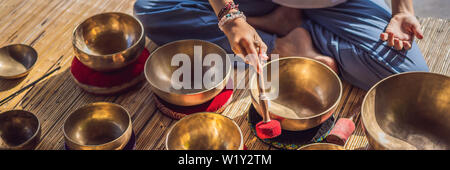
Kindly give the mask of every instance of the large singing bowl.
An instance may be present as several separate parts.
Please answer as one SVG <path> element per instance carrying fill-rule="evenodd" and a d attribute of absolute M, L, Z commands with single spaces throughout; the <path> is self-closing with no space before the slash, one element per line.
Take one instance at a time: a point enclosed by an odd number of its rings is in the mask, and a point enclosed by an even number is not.
<path fill-rule="evenodd" d="M 74 51 L 78 60 L 88 67 L 98 71 L 111 71 L 125 66 L 136 60 L 144 48 L 145 44 L 145 37 L 144 28 L 141 22 L 136 18 L 130 15 L 116 12 L 112 12 L 95 15 L 87 19 L 75 28 L 73 35 L 73 42 Z"/>
<path fill-rule="evenodd" d="M 166 149 L 171 150 L 242 150 L 244 145 L 243 142 L 243 135 L 238 125 L 231 119 L 222 115 L 214 113 L 202 112 L 204 113 L 198 113 L 186 116 L 174 124 L 169 131 L 166 137 Z"/>
<path fill-rule="evenodd" d="M 270 98 L 269 106 L 270 118 L 280 120 L 282 129 L 292 131 L 301 131 L 316 127 L 331 117 L 337 107 L 343 91 L 341 82 L 338 76 L 327 66 L 317 61 L 302 57 L 286 57 L 267 63 L 264 67 L 264 74 L 268 74 L 266 80 L 275 82 L 277 78 L 279 86 L 271 85 L 265 85 L 266 89 L 266 94 L 277 94 L 273 92 L 278 90 L 278 95 Z M 259 102 L 259 93 L 257 89 L 257 78 L 256 74 L 250 80 L 252 103 L 259 114 L 262 115 L 261 108 Z M 278 65 L 279 71 L 277 75 L 272 75 L 272 67 Z"/>
<path fill-rule="evenodd" d="M 450 149 L 450 77 L 434 73 L 424 72 L 409 72 L 391 76 L 382 80 L 372 87 L 365 96 L 361 110 L 362 120 L 367 138 L 374 149 L 390 149 L 394 150 L 419 149 Z"/>
<path fill-rule="evenodd" d="M 127 110 L 116 104 L 104 102 L 99 102 L 95 103 L 92 103 L 79 108 L 75 111 L 65 120 L 63 129 L 66 145 L 70 150 L 120 150 L 125 147 L 132 135 L 132 125 L 131 118 Z"/>
<path fill-rule="evenodd" d="M 231 69 L 230 61 L 225 52 L 222 48 L 210 42 L 198 40 L 181 40 L 165 44 L 154 51 L 147 60 L 145 66 L 145 75 L 147 80 L 152 87 L 154 93 L 163 100 L 175 105 L 184 106 L 190 106 L 202 104 L 212 99 L 220 93 L 225 87 L 230 77 Z M 213 58 L 221 61 L 213 64 L 205 64 Z M 207 76 L 212 73 L 221 73 L 214 76 Z M 194 46 L 198 49 L 195 53 Z M 206 79 L 212 80 L 209 83 Z"/>

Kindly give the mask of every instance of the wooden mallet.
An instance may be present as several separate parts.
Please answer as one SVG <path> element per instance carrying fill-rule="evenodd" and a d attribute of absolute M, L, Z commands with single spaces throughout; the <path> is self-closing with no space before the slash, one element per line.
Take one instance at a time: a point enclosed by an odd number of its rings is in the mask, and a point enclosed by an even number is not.
<path fill-rule="evenodd" d="M 360 110 L 360 104 L 358 104 L 356 108 L 351 111 L 351 116 L 348 118 L 341 118 L 338 120 L 328 136 L 326 138 L 327 143 L 331 143 L 339 145 L 345 145 L 345 144 L 348 139 L 352 134 L 354 132 L 355 128 L 354 118 L 356 117 Z"/>
<path fill-rule="evenodd" d="M 269 100 L 265 93 L 264 88 L 265 90 L 264 83 L 264 77 L 262 69 L 262 61 L 261 61 L 258 56 L 257 71 L 258 82 L 259 100 L 259 104 L 260 104 L 263 117 L 263 121 L 257 123 L 255 127 L 257 135 L 260 139 L 274 138 L 280 135 L 281 135 L 281 125 L 279 121 L 270 119 L 269 108 Z M 258 55 L 262 55 L 260 47 Z"/>

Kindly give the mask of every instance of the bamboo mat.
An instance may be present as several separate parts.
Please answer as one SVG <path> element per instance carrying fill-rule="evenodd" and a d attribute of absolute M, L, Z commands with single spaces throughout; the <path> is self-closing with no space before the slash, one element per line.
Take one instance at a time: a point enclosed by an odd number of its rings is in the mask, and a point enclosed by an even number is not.
<path fill-rule="evenodd" d="M 45 150 L 54 150 L 63 149 L 64 139 L 62 131 L 62 124 L 69 114 L 79 107 L 92 102 L 105 101 L 116 103 L 121 105 L 128 109 L 132 117 L 133 128 L 137 136 L 137 149 L 147 150 L 152 149 L 164 149 L 164 137 L 168 129 L 175 121 L 165 116 L 157 110 L 154 104 L 150 87 L 147 83 L 143 82 L 129 92 L 116 96 L 96 96 L 82 91 L 70 77 L 69 67 L 73 56 L 71 41 L 71 34 L 76 25 L 88 17 L 98 13 L 112 11 L 119 11 L 131 14 L 134 1 L 122 0 L 97 0 L 93 1 L 81 0 L 0 0 L 0 46 L 17 43 L 31 44 L 37 51 L 40 57 L 34 68 L 27 77 L 17 80 L 0 80 L 0 100 L 40 77 L 60 64 L 62 69 L 16 97 L 4 105 L 0 107 L 0 111 L 11 109 L 24 109 L 34 113 L 40 118 L 42 129 L 42 139 L 36 149 Z M 445 20 L 427 18 L 420 19 L 425 35 L 425 39 L 417 41 L 426 59 L 431 71 L 450 75 L 449 58 L 450 21 Z M 251 132 L 246 120 L 246 115 L 251 105 L 248 90 L 236 90 L 232 102 L 225 110 L 223 114 L 234 119 L 241 127 L 245 139 L 245 143 L 249 150 L 270 150 L 275 149 L 259 141 Z M 344 94 L 335 115 L 344 116 L 355 107 L 355 103 L 361 100 L 365 92 L 344 82 Z M 358 118 L 357 129 L 346 144 L 346 149 L 370 149 Z M 246 82 L 248 78 L 235 78 L 239 84 Z M 148 48 L 155 49 L 156 45 L 148 41 Z"/>

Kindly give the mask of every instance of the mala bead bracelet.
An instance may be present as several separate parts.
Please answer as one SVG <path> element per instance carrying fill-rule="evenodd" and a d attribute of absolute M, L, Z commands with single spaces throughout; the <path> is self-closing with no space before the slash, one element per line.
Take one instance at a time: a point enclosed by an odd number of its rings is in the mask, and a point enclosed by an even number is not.
<path fill-rule="evenodd" d="M 218 15 L 218 19 L 220 20 L 222 18 L 233 9 L 237 9 L 238 10 L 239 5 L 237 5 L 232 1 L 230 2 L 229 2 L 224 6 L 226 7 L 222 8 Z"/>
<path fill-rule="evenodd" d="M 230 21 L 235 19 L 238 18 L 244 18 L 242 19 L 246 20 L 246 17 L 243 12 L 239 11 L 235 12 L 234 12 L 226 14 L 219 22 L 218 25 L 221 31 L 222 30 L 223 32 L 223 25 Z"/>

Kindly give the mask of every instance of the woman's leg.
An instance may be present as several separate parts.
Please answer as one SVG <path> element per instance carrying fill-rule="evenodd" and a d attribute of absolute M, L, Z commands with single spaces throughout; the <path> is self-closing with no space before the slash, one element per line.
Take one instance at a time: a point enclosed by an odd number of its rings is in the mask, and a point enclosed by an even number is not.
<path fill-rule="evenodd" d="M 208 0 L 137 0 L 134 7 L 135 15 L 143 22 L 147 36 L 158 45 L 162 45 L 169 42 L 185 39 L 200 39 L 212 42 L 217 44 L 223 48 L 229 53 L 233 53 L 226 37 L 218 27 L 218 20 L 212 8 L 209 4 Z M 241 2 L 237 1 L 240 5 L 240 7 L 248 16 L 263 15 L 273 10 L 277 6 L 269 0 L 246 0 Z M 267 33 L 263 31 L 257 30 L 260 36 L 268 47 L 268 52 L 272 52 L 275 43 L 276 35 Z"/>
<path fill-rule="evenodd" d="M 229 53 L 233 53 L 226 37 L 219 29 L 217 25 L 217 19 L 207 0 L 138 0 L 135 5 L 135 15 L 143 22 L 147 36 L 157 44 L 161 45 L 172 41 L 184 39 L 200 39 L 209 41 L 217 44 L 223 48 Z M 330 66 L 332 69 L 337 70 L 333 59 L 316 53 L 316 50 L 308 50 L 314 48 L 306 30 L 299 28 L 282 38 L 278 38 L 274 33 L 267 33 L 256 28 L 259 34 L 268 47 L 268 53 L 272 53 L 275 47 L 275 43 L 280 43 L 274 53 L 278 53 L 280 57 L 287 56 L 302 56 L 314 58 Z M 269 0 L 242 0 L 237 2 L 248 17 L 259 16 L 263 16 L 268 14 L 275 10 L 278 6 Z M 305 43 L 307 39 L 309 43 Z"/>
<path fill-rule="evenodd" d="M 256 28 L 258 28 L 267 32 L 274 33 L 281 37 L 285 36 L 289 33 L 294 29 L 301 26 L 303 18 L 301 10 L 282 6 L 280 6 L 270 13 L 262 16 L 248 17 L 247 19 L 248 23 Z"/>
<path fill-rule="evenodd" d="M 298 27 L 302 25 L 303 17 L 301 10 L 282 6 L 280 6 L 270 13 L 262 16 L 252 17 L 248 17 L 248 23 L 256 28 L 272 33 L 274 33 L 281 37 L 276 39 L 275 47 L 272 53 L 277 54 L 281 57 L 294 56 L 299 56 L 311 58 L 319 61 L 327 65 L 336 72 L 338 72 L 337 66 L 335 60 L 328 56 L 321 54 L 314 46 L 309 33 L 305 28 Z"/>
<path fill-rule="evenodd" d="M 413 43 L 412 49 L 407 51 L 397 51 L 391 47 L 387 46 L 386 42 L 379 40 L 379 35 L 383 32 L 391 17 L 390 11 L 383 0 L 353 0 L 334 7 L 322 9 L 305 9 L 303 11 L 308 20 L 304 22 L 303 27 L 307 29 L 311 34 L 315 47 L 324 55 L 334 57 L 338 65 L 339 71 L 342 77 L 354 85 L 366 90 L 383 78 L 396 73 L 411 71 L 429 71 L 426 63 L 416 43 Z"/>
<path fill-rule="evenodd" d="M 273 51 L 274 54 L 279 54 L 280 57 L 299 56 L 311 58 L 320 61 L 328 66 L 334 71 L 338 74 L 338 69 L 335 60 L 331 57 L 322 54 L 315 48 L 309 32 L 305 28 L 298 27 L 289 32 L 286 36 L 276 39 L 275 47 Z"/>

